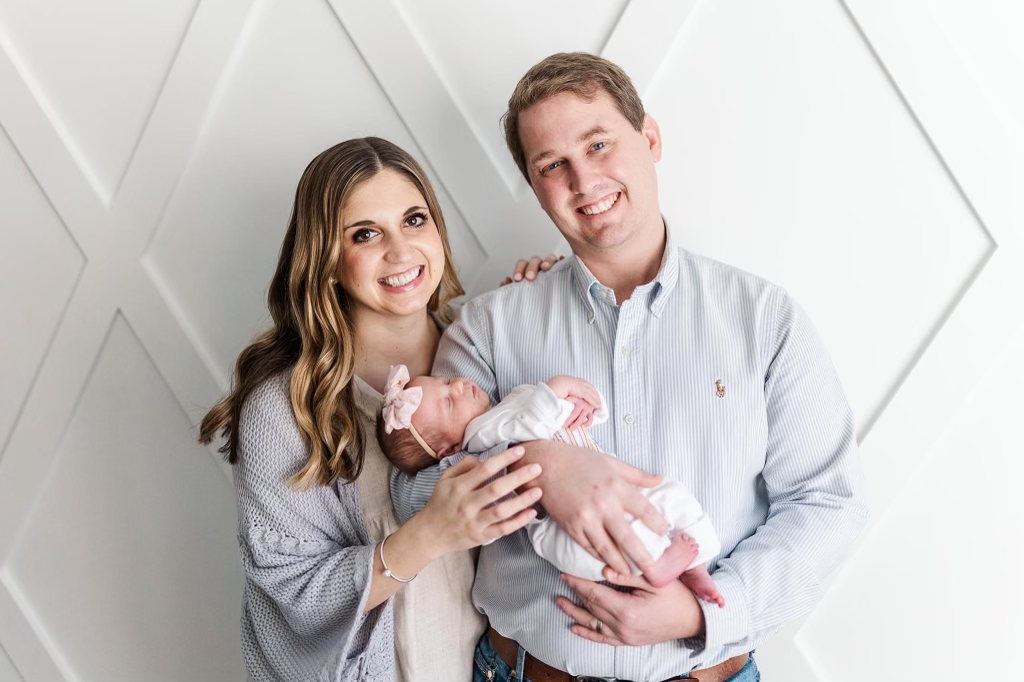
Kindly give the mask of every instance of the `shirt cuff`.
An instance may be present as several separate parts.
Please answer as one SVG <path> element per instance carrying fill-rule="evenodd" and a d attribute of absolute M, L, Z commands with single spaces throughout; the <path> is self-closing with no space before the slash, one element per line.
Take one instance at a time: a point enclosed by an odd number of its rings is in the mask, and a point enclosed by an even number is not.
<path fill-rule="evenodd" d="M 741 641 L 749 637 L 750 624 L 748 607 L 743 589 L 742 581 L 732 573 L 724 571 L 718 571 L 711 576 L 725 601 L 725 607 L 721 608 L 716 604 L 699 600 L 705 622 L 705 635 L 684 639 L 684 645 L 689 649 L 715 651 L 721 648 Z"/>
<path fill-rule="evenodd" d="M 553 431 L 558 431 L 564 424 L 574 409 L 574 405 L 569 401 L 559 398 L 545 382 L 541 382 L 536 385 L 536 389 L 530 399 L 528 408 L 535 420 L 551 427 Z"/>

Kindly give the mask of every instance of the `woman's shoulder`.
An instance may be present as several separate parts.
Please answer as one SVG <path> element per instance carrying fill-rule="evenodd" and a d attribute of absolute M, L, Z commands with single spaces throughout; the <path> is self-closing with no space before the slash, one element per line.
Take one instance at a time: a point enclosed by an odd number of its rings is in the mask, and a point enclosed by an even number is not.
<path fill-rule="evenodd" d="M 295 473 L 308 457 L 308 450 L 302 438 L 295 420 L 290 393 L 290 371 L 284 371 L 270 377 L 258 384 L 245 399 L 241 411 L 238 427 L 239 449 L 239 463 L 248 470 L 258 460 L 260 469 L 272 468 Z"/>

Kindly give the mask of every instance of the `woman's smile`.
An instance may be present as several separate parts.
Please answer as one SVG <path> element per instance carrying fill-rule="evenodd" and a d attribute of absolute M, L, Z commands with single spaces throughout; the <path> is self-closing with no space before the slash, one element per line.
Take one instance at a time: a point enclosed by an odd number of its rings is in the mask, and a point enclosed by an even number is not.
<path fill-rule="evenodd" d="M 380 278 L 377 281 L 385 290 L 394 293 L 403 293 L 415 289 L 423 282 L 425 269 L 425 265 L 419 265 L 402 272 Z"/>

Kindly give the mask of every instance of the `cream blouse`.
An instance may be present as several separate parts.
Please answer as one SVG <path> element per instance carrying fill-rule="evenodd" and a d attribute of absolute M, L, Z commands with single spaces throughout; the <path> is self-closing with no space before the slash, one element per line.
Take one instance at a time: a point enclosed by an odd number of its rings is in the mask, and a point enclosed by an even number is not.
<path fill-rule="evenodd" d="M 475 573 L 476 550 L 446 554 L 425 567 L 414 580 L 398 591 L 394 597 L 395 645 L 397 679 L 403 682 L 415 682 L 435 680 L 471 680 L 475 646 L 486 628 L 486 618 L 473 607 L 471 595 Z M 383 396 L 359 377 L 353 377 L 354 388 L 366 439 L 363 470 L 357 480 L 362 514 L 369 535 L 377 542 L 399 528 L 399 523 L 393 509 L 389 484 L 392 467 L 383 454 L 376 438 L 376 421 L 383 405 Z"/>

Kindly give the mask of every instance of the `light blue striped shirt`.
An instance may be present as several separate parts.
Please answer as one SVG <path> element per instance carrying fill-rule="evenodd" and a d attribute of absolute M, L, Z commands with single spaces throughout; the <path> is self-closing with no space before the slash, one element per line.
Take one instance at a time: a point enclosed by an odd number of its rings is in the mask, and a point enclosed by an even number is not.
<path fill-rule="evenodd" d="M 541 661 L 577 675 L 609 676 L 633 680 L 662 680 L 752 650 L 789 620 L 805 615 L 820 598 L 822 580 L 842 560 L 865 525 L 868 515 L 852 414 L 832 363 L 806 315 L 783 289 L 760 278 L 675 247 L 670 235 L 656 280 L 635 289 L 629 299 L 617 306 L 614 291 L 598 282 L 579 258 L 569 258 L 535 282 L 510 285 L 467 302 L 440 342 L 433 373 L 471 378 L 496 401 L 520 384 L 540 382 L 560 373 L 589 379 L 610 401 L 611 419 L 591 429 L 596 442 L 632 466 L 678 479 L 688 486 L 711 519 L 722 542 L 722 553 L 708 565 L 727 606 L 701 603 L 706 622 L 706 637 L 641 647 L 614 647 L 593 643 L 570 633 L 570 619 L 555 606 L 555 594 L 572 595 L 555 568 L 535 554 L 524 530 L 481 548 L 473 599 L 500 633 L 517 641 Z M 413 479 L 400 475 L 393 480 L 393 496 L 402 521 L 426 503 L 439 472 L 436 466 Z"/>

